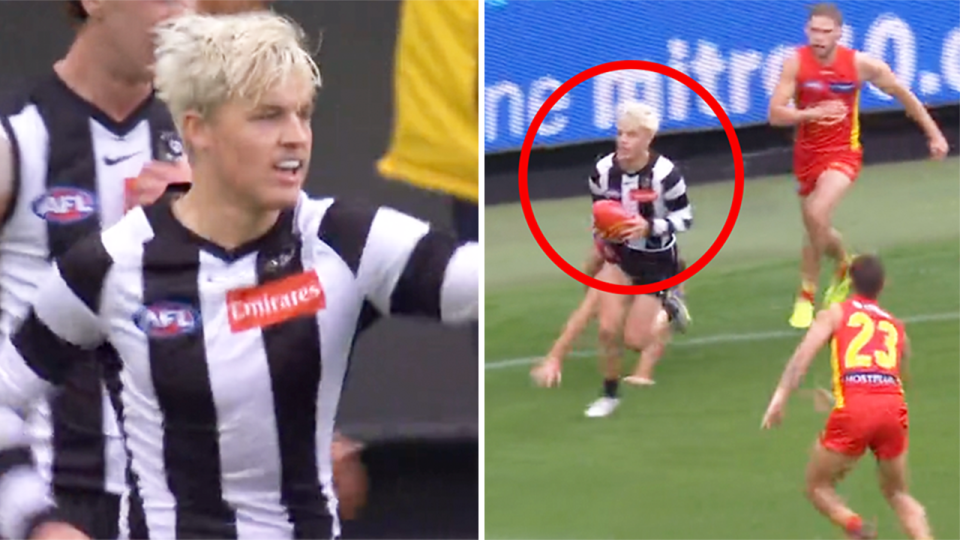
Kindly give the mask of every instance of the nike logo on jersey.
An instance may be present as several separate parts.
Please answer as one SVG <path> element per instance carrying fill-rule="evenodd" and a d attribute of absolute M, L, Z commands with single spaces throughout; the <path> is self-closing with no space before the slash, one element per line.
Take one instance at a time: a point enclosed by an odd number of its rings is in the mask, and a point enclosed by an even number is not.
<path fill-rule="evenodd" d="M 141 153 L 143 151 L 138 151 L 133 153 L 114 158 L 108 157 L 106 155 L 103 159 L 104 163 L 108 166 L 113 166 L 129 159 Z"/>

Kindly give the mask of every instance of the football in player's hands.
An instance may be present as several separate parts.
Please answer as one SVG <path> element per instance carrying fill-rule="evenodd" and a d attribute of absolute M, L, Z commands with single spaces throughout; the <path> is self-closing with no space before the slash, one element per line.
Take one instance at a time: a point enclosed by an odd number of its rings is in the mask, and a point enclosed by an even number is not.
<path fill-rule="evenodd" d="M 635 217 L 627 211 L 619 201 L 609 200 L 602 200 L 593 203 L 593 213 L 594 227 L 601 236 L 605 238 L 619 240 L 622 233 L 625 229 L 632 225 Z"/>

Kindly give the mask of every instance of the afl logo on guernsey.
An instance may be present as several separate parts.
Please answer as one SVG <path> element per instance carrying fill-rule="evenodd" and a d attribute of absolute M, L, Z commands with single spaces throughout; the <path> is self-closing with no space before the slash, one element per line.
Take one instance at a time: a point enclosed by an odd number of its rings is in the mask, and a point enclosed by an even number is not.
<path fill-rule="evenodd" d="M 32 209 L 35 214 L 46 221 L 61 224 L 66 224 L 81 221 L 96 213 L 97 207 L 96 197 L 88 191 L 70 187 L 55 187 L 47 191 L 32 202 Z"/>
<path fill-rule="evenodd" d="M 152 305 L 143 307 L 134 314 L 133 321 L 137 328 L 152 338 L 169 338 L 194 333 L 200 326 L 200 314 L 198 310 L 187 304 L 175 302 L 159 302 Z"/>

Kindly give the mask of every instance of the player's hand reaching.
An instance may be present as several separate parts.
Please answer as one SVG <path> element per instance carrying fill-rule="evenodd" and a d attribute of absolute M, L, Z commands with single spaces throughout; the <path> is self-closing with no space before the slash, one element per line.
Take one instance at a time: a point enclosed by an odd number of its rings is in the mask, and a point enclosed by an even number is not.
<path fill-rule="evenodd" d="M 784 415 L 785 399 L 778 390 L 772 398 L 764 415 L 761 425 L 762 429 L 771 429 L 780 425 Z"/>
<path fill-rule="evenodd" d="M 163 195 L 169 184 L 190 183 L 192 176 L 191 169 L 185 160 L 173 162 L 154 161 L 146 164 L 136 178 L 127 183 L 127 209 L 140 205 L 148 205 L 153 203 Z"/>
<path fill-rule="evenodd" d="M 559 386 L 562 378 L 562 369 L 560 360 L 552 357 L 548 357 L 532 368 L 531 373 L 531 377 L 537 386 L 546 387 L 550 387 Z"/>
<path fill-rule="evenodd" d="M 641 216 L 634 216 L 625 226 L 620 232 L 620 239 L 624 241 L 634 240 L 645 237 L 649 234 L 649 222 Z"/>
<path fill-rule="evenodd" d="M 932 159 L 939 161 L 945 158 L 949 150 L 949 145 L 942 133 L 938 132 L 934 136 L 929 138 L 929 148 Z"/>

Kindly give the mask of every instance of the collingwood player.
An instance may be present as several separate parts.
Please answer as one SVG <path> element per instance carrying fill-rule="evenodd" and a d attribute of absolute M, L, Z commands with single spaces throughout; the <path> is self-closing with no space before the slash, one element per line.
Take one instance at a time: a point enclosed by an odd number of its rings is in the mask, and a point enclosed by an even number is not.
<path fill-rule="evenodd" d="M 692 211 L 683 177 L 670 160 L 656 153 L 650 145 L 659 128 L 659 120 L 653 108 L 639 102 L 627 102 L 618 111 L 616 151 L 598 160 L 588 182 L 594 201 L 606 199 L 620 201 L 626 209 L 636 216 L 634 224 L 619 238 L 607 238 L 616 265 L 628 281 L 635 285 L 653 284 L 670 278 L 680 272 L 676 234 L 687 230 L 692 226 Z M 602 417 L 611 414 L 619 404 L 618 391 L 621 363 L 621 342 L 643 345 L 655 345 L 660 312 L 665 311 L 676 328 L 682 329 L 688 316 L 681 296 L 671 290 L 648 295 L 632 296 L 601 292 L 599 296 L 598 331 L 604 366 L 603 395 L 589 406 L 585 414 L 590 417 Z M 625 340 L 625 332 L 632 333 Z"/>
<path fill-rule="evenodd" d="M 116 223 L 130 207 L 155 201 L 169 184 L 189 177 L 186 164 L 172 163 L 180 157 L 181 144 L 169 111 L 153 94 L 151 65 L 153 61 L 151 27 L 192 7 L 191 2 L 149 0 L 134 2 L 118 1 L 66 3 L 78 33 L 66 55 L 48 72 L 0 104 L 0 207 L 3 218 L 0 234 L 0 334 L 7 336 L 26 315 L 39 277 L 80 238 Z M 116 538 L 126 461 L 114 413 L 101 383 L 101 365 L 113 354 L 106 346 L 93 353 L 79 353 L 61 391 L 34 407 L 29 419 L 33 456 L 65 519 L 95 538 Z M 0 463 L 12 463 L 28 454 L 12 449 L 13 455 L 0 455 Z M 83 360 L 92 355 L 103 356 L 98 360 Z"/>
<path fill-rule="evenodd" d="M 120 525 L 131 538 L 327 538 L 339 536 L 338 500 L 333 487 L 330 448 L 339 397 L 356 333 L 374 317 L 392 315 L 425 317 L 449 324 L 472 323 L 477 320 L 480 252 L 477 243 L 463 243 L 430 228 L 428 224 L 386 207 L 367 208 L 331 198 L 313 199 L 301 192 L 312 148 L 311 113 L 320 74 L 295 24 L 268 11 L 216 17 L 190 14 L 162 24 L 157 33 L 156 87 L 179 127 L 195 178 L 185 195 L 131 210 L 114 228 L 82 239 L 51 269 L 17 330 L 0 347 L 0 412 L 22 414 L 31 402 L 60 384 L 80 352 L 109 344 L 118 354 L 104 369 L 130 461 L 129 502 Z M 51 538 L 75 534 L 46 499 L 42 482 L 21 462 L 0 476 L 0 535 L 7 538 Z M 26 434 L 12 430 L 0 431 L 0 449 L 22 445 Z"/>

